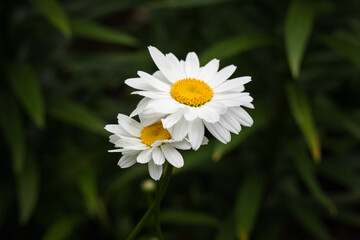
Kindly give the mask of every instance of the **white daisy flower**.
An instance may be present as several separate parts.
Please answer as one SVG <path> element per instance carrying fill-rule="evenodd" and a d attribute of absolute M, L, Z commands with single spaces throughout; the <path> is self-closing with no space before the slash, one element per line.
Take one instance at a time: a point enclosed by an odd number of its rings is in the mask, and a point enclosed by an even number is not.
<path fill-rule="evenodd" d="M 105 125 L 105 129 L 114 134 L 110 136 L 110 142 L 114 144 L 117 149 L 109 150 L 109 152 L 121 152 L 123 156 L 119 160 L 118 165 L 122 168 L 128 168 L 137 162 L 143 164 L 148 163 L 148 168 L 150 176 L 155 180 L 159 180 L 162 173 L 163 165 L 166 159 L 171 165 L 177 168 L 184 166 L 184 161 L 182 155 L 175 148 L 185 150 L 192 148 L 187 139 L 180 141 L 173 140 L 169 131 L 163 128 L 161 121 L 158 121 L 149 125 L 144 125 L 125 115 L 119 113 L 118 118 L 118 124 Z M 206 138 L 202 144 L 206 144 L 207 139 Z"/>
<path fill-rule="evenodd" d="M 187 136 L 193 149 L 198 149 L 203 141 L 205 129 L 205 126 L 210 133 L 220 141 L 227 144 L 231 139 L 230 132 L 237 134 L 241 131 L 241 125 L 250 126 L 254 123 L 250 116 L 242 107 L 254 108 L 252 102 L 253 98 L 247 92 L 243 92 L 245 84 L 251 81 L 251 77 L 241 77 L 230 79 L 236 68 L 233 64 L 218 71 L 219 65 L 219 60 L 214 59 L 201 68 L 196 54 L 193 52 L 188 53 L 185 61 L 180 61 L 171 53 L 164 55 L 154 47 L 150 46 L 149 49 L 151 56 L 160 71 L 155 72 L 153 75 L 140 71 L 138 73 L 139 77 L 128 79 L 124 82 L 129 86 L 142 91 L 136 91 L 132 94 L 137 94 L 145 97 L 130 116 L 134 116 L 138 114 L 149 124 L 161 118 L 164 128 L 168 129 L 172 136 L 176 140 L 181 140 Z"/>

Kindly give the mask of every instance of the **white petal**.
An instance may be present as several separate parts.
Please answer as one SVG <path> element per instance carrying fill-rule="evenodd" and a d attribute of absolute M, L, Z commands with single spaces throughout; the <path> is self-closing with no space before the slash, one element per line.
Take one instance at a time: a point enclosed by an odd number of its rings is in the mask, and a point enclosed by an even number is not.
<path fill-rule="evenodd" d="M 138 163 L 142 163 L 143 164 L 149 162 L 151 159 L 151 154 L 152 150 L 153 149 L 149 148 L 143 151 L 138 155 L 136 160 L 137 160 Z"/>
<path fill-rule="evenodd" d="M 167 129 L 170 128 L 180 120 L 183 115 L 182 111 L 181 110 L 171 114 L 164 119 L 162 119 L 162 121 L 163 127 Z"/>
<path fill-rule="evenodd" d="M 121 152 L 125 149 L 110 149 L 112 150 L 108 150 L 108 152 Z"/>
<path fill-rule="evenodd" d="M 135 91 L 130 94 L 135 94 L 139 95 L 153 99 L 165 98 L 169 98 L 171 97 L 170 93 L 159 92 L 153 91 Z"/>
<path fill-rule="evenodd" d="M 243 81 L 239 80 L 242 78 L 234 78 L 236 79 L 227 80 L 223 83 L 219 85 L 215 88 L 214 89 L 214 93 L 231 92 L 241 92 L 245 89 L 243 83 Z"/>
<path fill-rule="evenodd" d="M 159 80 L 167 84 L 168 84 L 170 83 L 168 79 L 160 72 L 162 71 L 157 70 L 159 71 L 154 72 L 153 76 Z"/>
<path fill-rule="evenodd" d="M 239 122 L 230 114 L 222 114 L 220 118 L 220 124 L 226 128 L 228 130 L 236 134 L 238 134 L 240 132 L 241 128 L 241 126 Z"/>
<path fill-rule="evenodd" d="M 187 121 L 192 121 L 198 117 L 198 108 L 194 107 L 187 107 L 185 111 L 184 112 L 184 116 Z"/>
<path fill-rule="evenodd" d="M 201 119 L 195 119 L 195 120 L 189 123 L 188 128 L 189 128 L 188 133 L 189 137 L 189 141 L 193 149 L 196 150 L 200 147 L 204 137 L 204 131 L 205 133 L 204 126 L 204 125 Z"/>
<path fill-rule="evenodd" d="M 115 144 L 115 142 L 119 140 L 121 138 L 119 136 L 115 135 L 110 135 L 109 140 L 109 142 Z"/>
<path fill-rule="evenodd" d="M 182 155 L 174 148 L 168 144 L 166 144 L 161 146 L 161 149 L 165 157 L 169 163 L 175 167 L 179 168 L 183 166 L 184 165 L 184 161 Z"/>
<path fill-rule="evenodd" d="M 170 114 L 178 111 L 179 109 L 179 105 L 175 100 L 171 99 L 154 99 L 148 104 L 148 108 L 157 113 L 168 114 Z"/>
<path fill-rule="evenodd" d="M 157 89 L 153 86 L 149 84 L 141 78 L 130 78 L 126 80 L 125 79 L 125 84 L 126 84 L 131 87 L 136 89 L 143 90 L 153 91 Z"/>
<path fill-rule="evenodd" d="M 203 140 L 201 145 L 207 145 L 209 141 L 207 137 L 204 136 Z"/>
<path fill-rule="evenodd" d="M 249 114 L 243 109 L 240 107 L 236 107 L 238 108 L 230 108 L 233 113 L 236 114 L 236 115 L 240 121 L 241 124 L 245 126 L 249 126 L 249 127 L 253 125 L 253 120 Z"/>
<path fill-rule="evenodd" d="M 212 60 L 204 66 L 205 67 L 200 68 L 200 72 L 198 78 L 203 81 L 206 82 L 210 82 L 212 79 L 216 74 L 218 70 L 219 66 L 219 61 L 218 59 L 214 59 Z"/>
<path fill-rule="evenodd" d="M 141 123 L 143 126 L 147 126 L 159 121 L 165 115 L 161 113 L 152 112 L 148 111 L 150 112 L 145 112 L 141 114 L 139 114 L 139 118 Z"/>
<path fill-rule="evenodd" d="M 169 81 L 173 83 L 178 80 L 176 74 L 173 72 L 169 63 L 165 56 L 156 48 L 151 46 L 148 47 L 151 56 L 156 65 L 162 73 Z"/>
<path fill-rule="evenodd" d="M 150 100 L 149 98 L 144 98 L 142 99 L 141 99 L 136 108 L 130 115 L 130 117 L 133 117 L 143 112 Z"/>
<path fill-rule="evenodd" d="M 136 155 L 125 155 L 123 156 L 122 156 L 118 162 L 118 165 L 122 168 L 127 168 L 131 166 L 136 163 Z"/>
<path fill-rule="evenodd" d="M 186 78 L 186 75 L 184 70 L 181 65 L 179 61 L 174 54 L 170 53 L 169 53 L 165 55 L 171 67 L 173 72 L 175 73 L 178 80 Z"/>
<path fill-rule="evenodd" d="M 211 123 L 215 123 L 215 122 L 219 121 L 220 117 L 219 113 L 214 109 L 210 107 L 209 107 L 205 104 L 197 109 L 197 112 L 200 119 L 201 117 L 201 119 Z"/>
<path fill-rule="evenodd" d="M 174 142 L 169 145 L 173 146 L 175 148 L 183 150 L 189 150 L 191 148 L 191 144 L 185 139 L 182 141 L 178 142 Z"/>
<path fill-rule="evenodd" d="M 226 144 L 227 143 L 231 140 L 230 132 L 228 131 L 222 126 L 218 123 L 210 123 L 204 122 L 204 123 L 206 127 L 212 135 L 216 138 L 221 142 Z"/>
<path fill-rule="evenodd" d="M 188 122 L 183 118 L 181 118 L 178 122 L 178 123 L 174 125 L 170 132 L 172 136 L 172 138 L 176 141 L 182 141 L 188 133 Z"/>
<path fill-rule="evenodd" d="M 185 65 L 185 71 L 188 78 L 198 78 L 200 67 L 199 60 L 197 56 L 194 52 L 189 52 L 191 53 L 188 53 L 186 58 Z"/>
<path fill-rule="evenodd" d="M 253 99 L 250 95 L 249 97 L 249 93 L 243 92 L 241 93 L 217 93 L 217 94 L 213 96 L 212 101 L 216 102 L 220 102 L 227 106 L 228 107 L 234 107 L 246 104 L 253 101 Z"/>
<path fill-rule="evenodd" d="M 171 87 L 170 85 L 170 81 L 169 83 L 165 83 L 162 81 L 147 73 L 142 71 L 138 71 L 137 73 L 146 84 L 146 85 L 150 86 L 154 89 L 156 89 L 163 92 L 170 92 Z M 143 90 L 147 90 L 147 89 L 143 89 Z M 149 90 L 153 90 L 151 89 L 149 89 Z"/>
<path fill-rule="evenodd" d="M 142 128 L 142 125 L 133 119 L 123 114 L 118 114 L 118 117 L 117 115 L 119 125 L 126 131 L 132 135 L 138 137 L 140 137 L 140 132 Z"/>
<path fill-rule="evenodd" d="M 254 105 L 252 103 L 248 102 L 247 103 L 243 103 L 240 105 L 248 108 L 253 109 L 254 109 Z"/>
<path fill-rule="evenodd" d="M 125 131 L 122 127 L 117 124 L 110 124 L 105 126 L 105 130 L 107 130 L 109 132 L 119 135 L 125 136 L 129 136 L 129 133 Z"/>
<path fill-rule="evenodd" d="M 223 103 L 214 101 L 211 101 L 204 104 L 207 107 L 209 107 L 216 111 L 219 115 L 224 114 L 227 110 L 227 108 Z"/>
<path fill-rule="evenodd" d="M 152 161 L 151 160 L 148 164 L 148 168 L 150 176 L 156 181 L 159 180 L 162 174 L 162 169 L 163 169 L 162 165 L 157 165 Z"/>
<path fill-rule="evenodd" d="M 159 147 L 153 147 L 152 156 L 152 158 L 154 162 L 156 165 L 160 165 L 164 164 L 165 160 L 165 158 L 162 152 Z"/>
<path fill-rule="evenodd" d="M 211 80 L 210 85 L 213 89 L 217 86 L 221 84 L 225 81 L 233 74 L 236 69 L 236 66 L 232 65 L 228 66 L 219 71 L 213 79 Z"/>

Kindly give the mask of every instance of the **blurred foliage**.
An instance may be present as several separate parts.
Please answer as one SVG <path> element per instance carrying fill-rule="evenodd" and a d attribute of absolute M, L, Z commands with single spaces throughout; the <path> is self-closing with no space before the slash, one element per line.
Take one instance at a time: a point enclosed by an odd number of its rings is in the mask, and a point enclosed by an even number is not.
<path fill-rule="evenodd" d="M 213 140 L 197 151 L 184 152 L 185 166 L 176 171 L 162 203 L 163 211 L 161 217 L 165 239 L 267 240 L 296 239 L 357 239 L 360 231 L 360 103 L 358 95 L 360 88 L 360 2 L 353 0 L 286 1 L 184 0 L 122 0 L 63 0 L 1 1 L 0 8 L 0 78 L 2 82 L 0 93 L 0 117 L 2 166 L 0 170 L 0 239 L 38 239 L 51 240 L 74 239 L 125 239 L 149 206 L 152 193 L 141 191 L 141 183 L 149 178 L 146 166 L 137 165 L 128 169 L 119 169 L 116 164 L 121 155 L 106 152 L 112 147 L 103 128 L 106 123 L 115 123 L 117 113 L 129 114 L 135 107 L 140 98 L 129 94 L 133 90 L 123 84 L 125 79 L 135 76 L 138 70 L 153 72 L 156 68 L 145 48 L 150 44 L 164 52 L 172 52 L 183 59 L 190 50 L 199 53 L 202 63 L 214 58 L 220 59 L 222 68 L 230 63 L 239 66 L 234 76 L 252 76 L 253 81 L 245 86 L 254 98 L 255 109 L 248 112 L 254 117 L 254 126 L 242 130 L 227 146 Z M 147 224 L 138 239 L 151 239 L 154 235 L 153 229 Z"/>

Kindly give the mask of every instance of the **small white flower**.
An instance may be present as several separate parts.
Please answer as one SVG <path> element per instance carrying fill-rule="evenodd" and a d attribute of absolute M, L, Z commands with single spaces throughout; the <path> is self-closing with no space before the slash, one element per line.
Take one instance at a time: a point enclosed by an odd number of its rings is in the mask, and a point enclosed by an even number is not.
<path fill-rule="evenodd" d="M 180 61 L 171 53 L 164 55 L 156 48 L 150 46 L 149 49 L 151 56 L 160 71 L 155 72 L 153 75 L 140 71 L 138 72 L 139 78 L 126 79 L 125 83 L 130 86 L 141 91 L 132 92 L 146 97 L 139 102 L 137 107 L 130 116 L 137 115 L 149 124 L 161 118 L 164 127 L 169 130 L 172 136 L 175 140 L 183 140 L 187 135 L 193 149 L 197 150 L 200 146 L 203 140 L 206 127 L 210 133 L 223 143 L 228 143 L 231 139 L 230 132 L 237 134 L 241 131 L 241 125 L 250 126 L 254 123 L 250 116 L 241 106 L 253 108 L 252 102 L 253 98 L 247 92 L 243 92 L 245 84 L 252 80 L 250 77 L 240 77 L 229 80 L 229 78 L 234 72 L 236 68 L 233 64 L 218 71 L 219 65 L 219 60 L 214 59 L 201 68 L 196 54 L 192 52 L 188 53 L 185 61 Z"/>
<path fill-rule="evenodd" d="M 109 150 L 109 152 L 121 152 L 123 156 L 119 160 L 118 165 L 122 168 L 128 168 L 137 162 L 143 164 L 148 163 L 149 175 L 155 180 L 159 180 L 161 176 L 163 167 L 162 166 L 166 160 L 172 165 L 177 168 L 184 166 L 184 161 L 182 155 L 175 148 L 185 150 L 192 148 L 187 139 L 180 141 L 173 140 L 169 131 L 163 128 L 161 121 L 158 121 L 147 126 L 142 124 L 127 116 L 119 113 L 118 118 L 118 124 L 105 125 L 105 129 L 114 134 L 110 136 L 110 142 L 114 144 L 117 149 Z M 202 144 L 206 144 L 207 138 Z"/>

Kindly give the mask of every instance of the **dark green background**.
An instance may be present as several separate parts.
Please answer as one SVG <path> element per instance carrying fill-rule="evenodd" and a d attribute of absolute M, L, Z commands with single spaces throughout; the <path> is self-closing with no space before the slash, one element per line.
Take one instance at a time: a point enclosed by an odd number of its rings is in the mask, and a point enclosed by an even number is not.
<path fill-rule="evenodd" d="M 331 1 L 281 1 L 259 0 L 255 1 L 185 0 L 154 1 L 84 0 L 15 0 L 0 2 L 0 125 L 1 129 L 0 206 L 0 239 L 125 239 L 145 212 L 154 193 L 144 192 L 140 185 L 149 178 L 146 166 L 138 164 L 128 169 L 120 169 L 117 165 L 120 154 L 106 152 L 114 147 L 108 141 L 109 134 L 103 128 L 105 124 L 116 123 L 117 113 L 130 114 L 141 97 L 129 94 L 134 90 L 124 84 L 125 79 L 135 77 L 138 70 L 151 73 L 157 70 L 146 48 L 151 44 L 165 53 L 172 52 L 182 60 L 190 50 L 198 53 L 203 64 L 213 58 L 221 59 L 221 68 L 233 63 L 238 67 L 233 77 L 252 76 L 252 80 L 245 88 L 254 98 L 255 110 L 247 110 L 254 119 L 253 128 L 245 128 L 226 146 L 209 136 L 210 144 L 197 151 L 183 152 L 185 166 L 174 174 L 162 204 L 162 226 L 165 239 L 268 240 L 338 239 L 345 240 L 358 239 L 360 228 L 360 99 L 360 2 L 355 0 Z M 154 232 L 150 221 L 141 232 L 138 239 L 151 239 Z"/>

